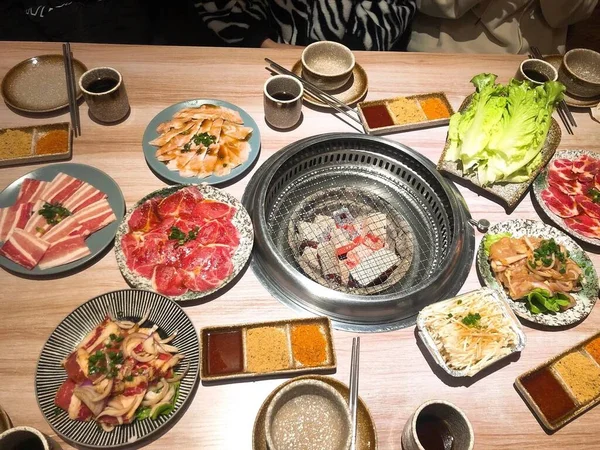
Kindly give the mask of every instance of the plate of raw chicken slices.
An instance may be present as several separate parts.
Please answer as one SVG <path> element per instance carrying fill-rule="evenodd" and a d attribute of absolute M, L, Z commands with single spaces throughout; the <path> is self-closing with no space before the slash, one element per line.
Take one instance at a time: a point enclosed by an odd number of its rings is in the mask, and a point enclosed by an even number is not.
<path fill-rule="evenodd" d="M 256 123 L 249 114 L 237 106 L 222 100 L 206 99 L 198 99 L 177 103 L 161 111 L 148 125 L 143 137 L 144 155 L 148 165 L 158 176 L 173 183 L 188 184 L 200 183 L 221 184 L 238 177 L 251 167 L 260 153 L 260 133 Z"/>

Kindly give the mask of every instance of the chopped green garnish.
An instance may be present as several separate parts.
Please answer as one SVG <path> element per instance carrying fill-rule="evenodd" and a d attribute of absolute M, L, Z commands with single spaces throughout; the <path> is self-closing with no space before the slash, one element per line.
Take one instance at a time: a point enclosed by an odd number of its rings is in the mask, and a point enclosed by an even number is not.
<path fill-rule="evenodd" d="M 177 242 L 176 246 L 181 246 L 190 241 L 196 239 L 199 230 L 200 229 L 196 226 L 186 234 L 178 228 L 173 225 L 170 230 L 168 238 L 171 240 L 176 240 Z"/>
<path fill-rule="evenodd" d="M 55 407 L 54 412 L 54 417 L 57 417 L 63 410 L 61 408 L 57 407 Z"/>
<path fill-rule="evenodd" d="M 472 314 L 474 313 L 470 313 L 462 319 L 462 323 L 470 327 L 474 327 L 479 326 L 479 322 L 481 318 L 480 314 L 478 313 Z"/>
<path fill-rule="evenodd" d="M 197 134 L 192 138 L 193 142 L 197 145 L 203 145 L 206 147 L 216 142 L 216 136 L 211 135 L 205 132 L 203 133 Z"/>
<path fill-rule="evenodd" d="M 126 376 L 124 379 L 124 380 L 129 382 L 133 381 L 134 378 L 133 375 L 128 375 L 130 376 Z"/>
<path fill-rule="evenodd" d="M 111 340 L 115 340 L 117 339 L 117 335 L 113 333 L 111 333 L 109 337 L 110 337 Z"/>
<path fill-rule="evenodd" d="M 462 300 L 458 300 L 457 303 L 458 305 L 462 304 Z"/>
<path fill-rule="evenodd" d="M 43 234 L 45 231 L 44 229 L 40 227 L 36 227 L 36 231 L 39 233 Z"/>
<path fill-rule="evenodd" d="M 38 214 L 43 216 L 48 224 L 53 225 L 57 224 L 63 220 L 66 217 L 71 215 L 71 212 L 67 209 L 63 207 L 60 203 L 51 203 L 45 202 L 41 209 L 38 212 Z"/>
<path fill-rule="evenodd" d="M 595 188 L 590 188 L 588 191 L 588 195 L 591 201 L 595 203 L 600 203 L 600 190 L 599 190 Z"/>
<path fill-rule="evenodd" d="M 451 314 L 450 312 L 447 316 L 447 318 L 452 318 L 453 316 L 452 312 Z"/>

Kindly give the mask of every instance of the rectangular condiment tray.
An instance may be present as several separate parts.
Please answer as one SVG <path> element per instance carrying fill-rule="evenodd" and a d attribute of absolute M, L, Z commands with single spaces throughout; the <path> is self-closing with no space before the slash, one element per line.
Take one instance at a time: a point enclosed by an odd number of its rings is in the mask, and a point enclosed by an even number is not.
<path fill-rule="evenodd" d="M 600 393 L 591 400 L 587 402 L 579 402 L 576 397 L 572 392 L 568 384 L 554 368 L 554 364 L 570 353 L 578 352 L 588 359 L 600 369 L 600 363 L 593 358 L 585 349 L 586 345 L 595 340 L 600 338 L 600 331 L 585 340 L 553 357 L 540 365 L 518 376 L 515 381 L 515 386 L 521 394 L 524 399 L 541 422 L 547 429 L 553 431 L 558 429 L 596 405 L 600 402 Z M 536 402 L 527 390 L 522 381 L 529 376 L 544 369 L 548 369 L 559 383 L 571 399 L 575 405 L 575 409 L 553 422 L 549 421 Z"/>
<path fill-rule="evenodd" d="M 200 331 L 201 361 L 200 375 L 203 382 L 216 382 L 225 380 L 240 379 L 246 378 L 251 379 L 268 376 L 279 375 L 296 375 L 304 373 L 327 372 L 333 372 L 336 368 L 336 358 L 331 329 L 330 319 L 326 317 L 318 317 L 265 322 L 249 323 L 221 326 L 205 327 Z M 248 331 L 260 328 L 274 328 L 282 331 L 285 337 L 288 361 L 287 367 L 276 370 L 262 371 L 253 371 L 249 369 L 249 358 L 254 355 L 249 355 L 248 342 Z M 241 332 L 242 366 L 240 370 L 229 373 L 211 373 L 210 362 L 210 335 Z M 292 339 L 292 328 L 304 325 L 316 325 L 324 338 L 325 352 L 325 360 L 318 364 L 313 366 L 303 365 L 294 355 Z M 272 351 L 270 347 L 265 347 L 267 352 Z"/>
<path fill-rule="evenodd" d="M 377 135 L 414 130 L 438 126 L 447 125 L 454 111 L 444 92 L 436 92 L 434 93 L 422 94 L 371 101 L 362 102 L 357 105 L 358 114 L 365 130 L 368 134 Z M 395 123 L 393 125 L 378 127 L 371 127 L 368 122 L 363 109 L 372 106 L 384 106 L 389 114 L 390 118 L 394 119 L 394 114 L 390 108 L 393 103 L 400 99 L 404 99 L 414 101 L 416 108 L 422 112 L 426 116 L 421 106 L 420 101 L 430 99 L 437 99 L 445 106 L 449 113 L 447 118 L 431 119 L 401 124 Z"/>
<path fill-rule="evenodd" d="M 520 351 L 525 347 L 526 339 L 521 325 L 510 307 L 498 294 L 495 290 L 486 287 L 463 294 L 459 296 L 430 305 L 422 309 L 417 318 L 417 328 L 418 334 L 437 364 L 441 367 L 449 374 L 455 377 L 471 377 L 500 360 L 505 358 L 511 354 Z M 438 348 L 433 337 L 425 323 L 428 313 L 432 307 L 439 307 L 460 300 L 473 297 L 474 296 L 481 296 L 487 302 L 495 303 L 509 321 L 512 329 L 517 336 L 517 340 L 514 346 L 508 354 L 500 356 L 491 360 L 484 366 L 473 372 L 466 370 L 459 370 L 451 368 Z"/>
<path fill-rule="evenodd" d="M 20 165 L 37 163 L 41 162 L 65 160 L 70 159 L 72 155 L 72 134 L 70 131 L 70 124 L 67 122 L 53 124 L 39 125 L 27 127 L 15 127 L 0 129 L 0 134 L 10 130 L 23 132 L 31 135 L 30 154 L 12 157 L 4 157 L 0 156 L 0 167 L 15 165 Z M 57 130 L 65 130 L 67 133 L 68 144 L 64 151 L 50 154 L 36 154 L 36 148 L 38 140 L 48 132 Z"/>

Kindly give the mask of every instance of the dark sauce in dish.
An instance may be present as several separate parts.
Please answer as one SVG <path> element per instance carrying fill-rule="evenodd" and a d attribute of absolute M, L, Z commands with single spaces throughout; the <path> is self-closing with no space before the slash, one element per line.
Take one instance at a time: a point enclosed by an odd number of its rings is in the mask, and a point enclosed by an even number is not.
<path fill-rule="evenodd" d="M 444 420 L 434 415 L 422 414 L 417 418 L 416 429 L 418 440 L 425 450 L 452 450 L 453 447 L 454 437 L 451 433 L 447 424 Z"/>
<path fill-rule="evenodd" d="M 100 78 L 91 82 L 86 89 L 88 91 L 94 93 L 100 93 L 107 92 L 117 86 L 118 82 L 117 80 L 110 78 Z"/>
<path fill-rule="evenodd" d="M 235 331 L 221 332 L 212 332 L 207 335 L 208 365 L 208 375 L 214 375 L 227 374 L 239 372 L 243 370 L 242 336 L 240 330 Z"/>
<path fill-rule="evenodd" d="M 535 70 L 529 69 L 524 69 L 523 71 L 524 75 L 530 79 L 540 83 L 545 83 L 543 82 L 549 81 L 549 78 L 545 75 Z"/>
<path fill-rule="evenodd" d="M 376 105 L 372 106 L 363 107 L 362 110 L 363 114 L 368 125 L 371 129 L 384 127 L 394 125 L 394 122 L 385 105 Z"/>
<path fill-rule="evenodd" d="M 272 93 L 272 97 L 277 100 L 282 101 L 289 101 L 293 100 L 296 96 L 290 93 L 286 92 L 277 92 L 273 94 Z"/>
<path fill-rule="evenodd" d="M 549 368 L 544 368 L 529 375 L 521 380 L 522 384 L 549 422 L 556 422 L 556 421 L 575 409 L 575 403 L 559 382 L 551 372 Z"/>
<path fill-rule="evenodd" d="M 44 450 L 44 446 L 42 442 L 39 437 L 35 436 L 29 436 L 19 442 L 11 444 L 13 445 L 8 444 L 7 450 Z M 27 433 L 30 434 L 32 433 Z"/>

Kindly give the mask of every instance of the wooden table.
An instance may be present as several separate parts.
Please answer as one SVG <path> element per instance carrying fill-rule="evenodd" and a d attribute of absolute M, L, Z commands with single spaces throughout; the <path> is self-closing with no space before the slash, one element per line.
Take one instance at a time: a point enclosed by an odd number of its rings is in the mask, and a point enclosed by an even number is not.
<path fill-rule="evenodd" d="M 265 50 L 118 46 L 73 44 L 74 55 L 89 67 L 110 66 L 117 68 L 124 77 L 132 109 L 129 119 L 116 126 L 102 126 L 89 119 L 86 105 L 80 106 L 83 135 L 74 142 L 73 162 L 89 164 L 109 173 L 120 185 L 128 206 L 164 184 L 151 173 L 143 158 L 141 142 L 146 125 L 162 109 L 180 101 L 197 98 L 223 99 L 241 106 L 257 121 L 262 135 L 260 163 L 291 142 L 312 135 L 334 131 L 353 131 L 350 127 L 330 114 L 304 107 L 302 124 L 290 132 L 278 132 L 265 125 L 262 102 L 262 85 L 269 76 L 263 57 L 269 57 L 289 68 L 301 56 L 299 50 Z M 517 376 L 600 329 L 600 308 L 596 308 L 582 324 L 564 331 L 550 332 L 524 327 L 529 342 L 520 357 L 476 380 L 452 379 L 431 368 L 417 344 L 414 327 L 389 333 L 362 335 L 360 392 L 375 420 L 381 449 L 399 448 L 401 431 L 411 413 L 427 399 L 445 399 L 463 408 L 474 426 L 476 449 L 531 449 L 550 448 L 597 449 L 600 445 L 600 408 L 592 410 L 551 436 L 545 433 L 512 385 Z M 0 402 L 16 425 L 31 425 L 53 436 L 37 405 L 34 393 L 34 374 L 38 357 L 45 340 L 61 320 L 77 306 L 96 295 L 127 287 L 111 251 L 86 271 L 50 281 L 26 280 L 0 270 L 0 384 Z M 370 76 L 367 100 L 444 90 L 455 108 L 473 89 L 469 81 L 472 76 L 483 71 L 499 74 L 499 81 L 506 82 L 514 74 L 522 56 L 442 55 L 358 52 L 356 58 Z M 265 397 L 285 379 L 271 380 L 199 388 L 186 414 L 164 435 L 147 448 L 250 449 L 254 418 Z M 271 297 L 249 269 L 237 285 L 210 303 L 186 308 L 196 327 L 264 320 L 292 318 L 298 315 Z M 460 187 L 474 217 L 489 219 L 492 223 L 510 218 L 537 218 L 529 194 L 509 217 L 501 206 Z M 446 126 L 388 136 L 413 148 L 437 162 L 445 140 Z M 0 77 L 19 61 L 37 55 L 62 52 L 59 43 L 1 43 Z M 600 127 L 585 110 L 574 114 L 579 125 L 574 136 L 564 133 L 560 148 L 597 149 Z M 333 377 L 348 383 L 352 333 L 334 332 L 339 367 Z M 50 118 L 27 118 L 16 114 L 0 104 L 0 127 L 21 126 L 68 120 L 68 114 Z M 0 169 L 0 189 L 36 167 L 32 165 Z M 251 174 L 225 190 L 240 199 Z M 461 291 L 466 292 L 480 287 L 474 267 Z M 590 254 L 596 266 L 600 270 L 600 255 Z"/>

